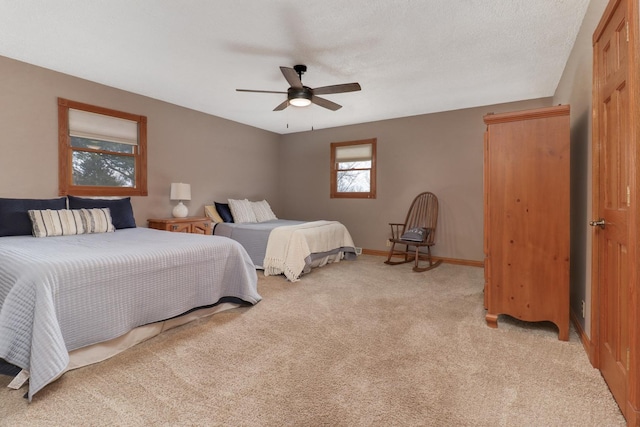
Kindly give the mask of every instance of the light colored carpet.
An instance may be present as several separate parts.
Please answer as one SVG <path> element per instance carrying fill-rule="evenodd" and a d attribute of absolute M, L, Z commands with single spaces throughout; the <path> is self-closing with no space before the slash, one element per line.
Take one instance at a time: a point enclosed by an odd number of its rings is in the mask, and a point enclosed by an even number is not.
<path fill-rule="evenodd" d="M 0 426 L 74 425 L 177 426 L 421 426 L 622 426 L 626 424 L 598 371 L 592 368 L 574 330 L 568 342 L 558 341 L 556 327 L 547 323 L 528 324 L 500 316 L 498 329 L 489 329 L 484 321 L 482 268 L 443 264 L 432 272 L 412 273 L 410 265 L 386 266 L 380 257 L 363 255 L 354 262 L 342 262 L 317 269 L 297 283 L 259 274 L 259 291 L 264 299 L 258 305 L 226 312 L 171 330 L 107 361 L 70 372 L 37 394 L 30 405 L 22 396 L 26 390 L 12 391 L 5 388 L 10 379 L 0 376 Z"/>

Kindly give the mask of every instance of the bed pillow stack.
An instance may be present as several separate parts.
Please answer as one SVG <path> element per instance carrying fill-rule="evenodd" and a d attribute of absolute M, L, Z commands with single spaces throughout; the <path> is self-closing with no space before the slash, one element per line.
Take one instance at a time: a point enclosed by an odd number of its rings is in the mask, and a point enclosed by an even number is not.
<path fill-rule="evenodd" d="M 111 228 L 119 229 L 136 227 L 130 197 L 114 199 L 98 199 L 69 196 L 52 199 L 22 199 L 0 198 L 0 237 L 30 235 L 41 236 L 77 234 L 107 232 Z M 30 216 L 29 211 L 39 211 L 40 218 Z M 87 210 L 82 216 L 79 212 L 69 212 L 69 210 Z M 38 230 L 34 229 L 34 219 L 37 223 Z M 80 225 L 83 217 L 86 225 Z"/>
<path fill-rule="evenodd" d="M 247 199 L 228 199 L 228 203 L 224 203 L 214 202 L 216 206 L 205 206 L 205 214 L 215 222 L 255 223 L 265 222 L 278 219 L 272 210 L 269 204 L 266 200 L 256 201 L 250 201 Z"/>

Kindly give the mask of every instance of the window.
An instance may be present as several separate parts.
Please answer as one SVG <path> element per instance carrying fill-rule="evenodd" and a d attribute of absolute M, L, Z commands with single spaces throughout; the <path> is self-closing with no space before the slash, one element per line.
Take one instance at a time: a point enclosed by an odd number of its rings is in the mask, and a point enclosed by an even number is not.
<path fill-rule="evenodd" d="M 108 109 L 59 98 L 58 103 L 59 138 L 59 195 L 102 196 L 147 196 L 146 129 L 147 117 Z"/>
<path fill-rule="evenodd" d="M 331 198 L 376 198 L 376 138 L 366 140 L 331 143 Z"/>

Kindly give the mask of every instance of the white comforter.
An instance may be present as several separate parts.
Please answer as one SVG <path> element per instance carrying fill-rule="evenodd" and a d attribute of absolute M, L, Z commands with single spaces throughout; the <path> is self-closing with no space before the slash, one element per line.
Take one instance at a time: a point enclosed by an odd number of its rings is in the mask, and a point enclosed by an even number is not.
<path fill-rule="evenodd" d="M 322 253 L 338 248 L 354 248 L 354 243 L 348 231 L 344 225 L 336 221 L 315 221 L 297 225 L 278 227 L 272 230 L 269 236 L 264 263 L 264 272 L 265 276 L 283 274 L 292 282 L 297 281 L 302 273 L 306 263 L 306 258 L 312 253 Z"/>

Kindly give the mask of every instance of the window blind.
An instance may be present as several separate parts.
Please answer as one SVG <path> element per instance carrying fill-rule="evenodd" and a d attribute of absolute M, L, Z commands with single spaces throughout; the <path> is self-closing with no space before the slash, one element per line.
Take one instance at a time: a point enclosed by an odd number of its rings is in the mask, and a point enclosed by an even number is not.
<path fill-rule="evenodd" d="M 346 162 L 369 161 L 372 159 L 372 144 L 362 144 L 358 145 L 354 145 L 342 147 L 336 147 L 336 151 L 335 154 L 336 158 L 336 162 Z"/>
<path fill-rule="evenodd" d="M 70 136 L 134 145 L 138 145 L 138 126 L 137 122 L 106 115 L 98 114 L 69 108 L 69 130 Z"/>

